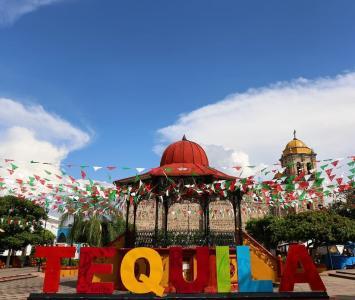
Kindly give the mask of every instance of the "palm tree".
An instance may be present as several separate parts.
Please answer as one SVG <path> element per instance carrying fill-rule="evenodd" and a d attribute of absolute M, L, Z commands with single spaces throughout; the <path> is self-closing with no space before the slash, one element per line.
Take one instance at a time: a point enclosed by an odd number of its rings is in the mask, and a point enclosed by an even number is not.
<path fill-rule="evenodd" d="M 84 217 L 80 212 L 74 215 L 67 213 L 63 214 L 61 218 L 61 227 L 72 218 L 73 218 L 71 229 L 69 235 L 69 242 L 72 243 L 76 242 L 79 243 L 86 243 L 92 246 L 100 247 L 106 245 L 115 239 L 124 232 L 125 228 L 125 223 L 121 215 L 103 216 L 96 214 L 88 217 Z"/>

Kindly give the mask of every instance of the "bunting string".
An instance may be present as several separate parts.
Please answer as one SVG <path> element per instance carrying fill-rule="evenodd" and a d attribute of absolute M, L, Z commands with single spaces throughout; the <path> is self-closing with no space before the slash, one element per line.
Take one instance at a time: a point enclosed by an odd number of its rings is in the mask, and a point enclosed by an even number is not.
<path fill-rule="evenodd" d="M 156 199 L 163 201 L 164 197 L 168 197 L 177 202 L 187 199 L 196 199 L 202 201 L 202 195 L 207 195 L 226 200 L 235 191 L 239 189 L 247 196 L 246 200 L 255 205 L 254 209 L 258 210 L 257 205 L 276 206 L 283 208 L 294 207 L 308 203 L 312 203 L 316 200 L 334 197 L 338 194 L 354 189 L 355 163 L 355 156 L 349 156 L 345 158 L 326 159 L 318 161 L 320 168 L 301 172 L 296 176 L 286 176 L 279 163 L 259 168 L 255 166 L 234 166 L 238 174 L 234 180 L 221 180 L 210 184 L 194 182 L 186 183 L 183 179 L 169 176 L 169 172 L 173 171 L 170 167 L 165 170 L 167 184 L 158 189 L 149 182 L 143 182 L 139 177 L 146 168 L 119 167 L 125 170 L 132 169 L 136 171 L 136 181 L 129 185 L 117 185 L 89 178 L 87 170 L 91 166 L 95 172 L 105 168 L 110 172 L 118 168 L 114 165 L 103 167 L 97 166 L 66 164 L 66 168 L 80 167 L 80 177 L 76 178 L 70 175 L 65 171 L 63 166 L 59 166 L 60 172 L 45 167 L 52 164 L 46 162 L 30 161 L 29 164 L 42 164 L 43 170 L 39 173 L 24 177 L 25 172 L 21 173 L 21 164 L 14 160 L 5 158 L 0 170 L 0 195 L 11 195 L 28 199 L 50 211 L 74 214 L 82 213 L 86 216 L 97 214 L 106 215 L 121 214 L 127 203 L 136 204 L 143 200 Z M 255 168 L 254 175 L 242 177 L 243 168 Z M 199 210 L 189 213 L 200 214 Z M 223 214 L 228 215 L 229 211 L 222 211 Z M 212 212 L 213 216 L 222 212 Z M 0 220 L 0 222 L 9 222 L 6 220 Z"/>

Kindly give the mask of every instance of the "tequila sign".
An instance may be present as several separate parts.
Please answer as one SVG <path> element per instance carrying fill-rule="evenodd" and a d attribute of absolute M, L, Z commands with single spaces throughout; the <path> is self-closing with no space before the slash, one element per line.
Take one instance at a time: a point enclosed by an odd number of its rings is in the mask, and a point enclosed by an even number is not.
<path fill-rule="evenodd" d="M 133 293 L 140 294 L 153 293 L 159 296 L 164 297 L 164 288 L 161 284 L 163 276 L 163 263 L 160 254 L 152 248 L 139 247 L 129 250 L 120 262 L 119 273 L 114 275 L 120 276 L 121 281 L 127 290 Z M 80 249 L 80 256 L 77 286 L 77 293 L 98 294 L 112 294 L 114 290 L 114 282 L 93 282 L 93 274 L 111 274 L 113 270 L 113 264 L 102 264 L 94 263 L 95 259 L 113 257 L 117 252 L 117 248 L 103 248 L 85 247 Z M 280 292 L 293 291 L 295 283 L 308 283 L 313 291 L 326 291 L 325 287 L 308 252 L 304 245 L 290 245 L 279 288 Z M 169 282 L 175 289 L 177 293 L 203 293 L 208 284 L 210 276 L 209 247 L 196 247 L 197 271 L 195 281 L 186 281 L 183 276 L 182 266 L 183 262 L 183 247 L 170 247 L 169 252 Z M 46 265 L 43 289 L 44 293 L 56 293 L 59 286 L 61 259 L 74 257 L 76 247 L 45 247 L 37 246 L 36 251 L 36 257 L 46 258 Z M 250 253 L 248 246 L 235 246 L 238 277 L 238 292 L 273 292 L 272 280 L 252 280 Z M 230 248 L 226 246 L 216 246 L 215 250 L 216 256 L 216 273 L 217 291 L 221 293 L 231 292 L 231 281 L 229 267 L 229 258 Z M 145 258 L 149 266 L 149 274 L 140 274 L 138 279 L 135 273 L 135 266 L 137 259 Z M 301 264 L 302 272 L 298 271 Z"/>

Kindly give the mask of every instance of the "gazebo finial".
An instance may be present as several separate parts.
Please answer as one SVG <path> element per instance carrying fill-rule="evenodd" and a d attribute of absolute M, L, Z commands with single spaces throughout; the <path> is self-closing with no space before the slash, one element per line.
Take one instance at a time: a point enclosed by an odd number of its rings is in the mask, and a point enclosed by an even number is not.
<path fill-rule="evenodd" d="M 294 141 L 296 138 L 296 132 L 295 128 L 293 132 L 294 137 Z"/>
<path fill-rule="evenodd" d="M 186 135 L 184 134 L 182 138 L 183 141 L 187 141 Z"/>

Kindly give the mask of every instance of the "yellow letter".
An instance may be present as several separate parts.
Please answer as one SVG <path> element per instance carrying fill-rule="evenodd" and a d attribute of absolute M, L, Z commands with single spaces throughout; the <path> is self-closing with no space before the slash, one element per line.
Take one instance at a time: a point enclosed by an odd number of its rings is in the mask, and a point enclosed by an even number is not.
<path fill-rule="evenodd" d="M 141 247 L 130 250 L 124 257 L 122 261 L 120 270 L 121 278 L 122 282 L 126 288 L 130 291 L 134 293 L 141 294 L 152 292 L 159 296 L 163 296 L 164 288 L 160 285 L 163 275 L 163 267 L 162 260 L 158 252 L 150 248 Z M 149 277 L 143 274 L 139 278 L 140 282 L 135 278 L 134 268 L 136 260 L 140 258 L 143 258 L 147 260 L 149 264 L 150 268 L 150 272 Z"/>

